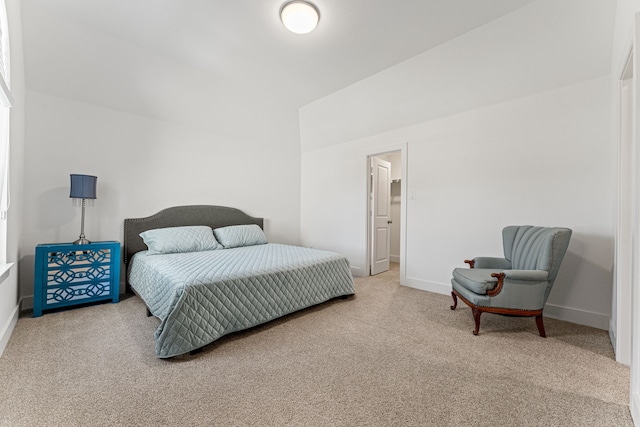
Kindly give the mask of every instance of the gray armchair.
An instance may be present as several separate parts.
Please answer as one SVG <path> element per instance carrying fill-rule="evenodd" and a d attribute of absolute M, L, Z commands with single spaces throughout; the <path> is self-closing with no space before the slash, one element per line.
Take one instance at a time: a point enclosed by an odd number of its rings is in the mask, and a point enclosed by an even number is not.
<path fill-rule="evenodd" d="M 546 337 L 542 315 L 543 309 L 570 241 L 572 230 L 565 228 L 554 228 L 527 226 L 508 226 L 503 229 L 504 258 L 480 257 L 464 261 L 472 268 L 457 268 L 453 270 L 452 286 L 453 310 L 457 307 L 458 297 L 471 307 L 475 323 L 474 335 L 478 335 L 480 324 L 480 316 L 484 311 L 497 314 L 536 317 L 536 323 L 541 337 Z"/>

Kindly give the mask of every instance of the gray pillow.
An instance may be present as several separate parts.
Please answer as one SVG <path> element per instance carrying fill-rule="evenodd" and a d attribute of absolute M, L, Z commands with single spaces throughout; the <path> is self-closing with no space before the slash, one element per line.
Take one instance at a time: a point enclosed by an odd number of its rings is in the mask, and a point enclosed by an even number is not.
<path fill-rule="evenodd" d="M 247 225 L 240 225 L 217 228 L 213 231 L 217 241 L 226 248 L 233 248 L 237 247 L 259 245 L 268 243 L 265 235 L 262 229 L 257 224 L 249 224 Z"/>
<path fill-rule="evenodd" d="M 216 240 L 213 234 L 211 227 L 205 226 L 184 226 L 180 227 L 174 227 L 154 229 L 146 231 L 140 234 L 148 249 L 147 255 L 194 252 L 220 249 L 224 248 Z"/>

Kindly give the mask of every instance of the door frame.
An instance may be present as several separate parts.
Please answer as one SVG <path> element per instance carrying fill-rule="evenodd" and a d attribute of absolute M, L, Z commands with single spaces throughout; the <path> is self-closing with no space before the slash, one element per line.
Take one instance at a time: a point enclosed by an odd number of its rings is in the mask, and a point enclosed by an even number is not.
<path fill-rule="evenodd" d="M 363 204 L 364 208 L 365 222 L 365 231 L 366 241 L 364 258 L 365 260 L 365 267 L 364 276 L 370 276 L 371 268 L 371 230 L 370 201 L 369 195 L 371 190 L 370 175 L 370 158 L 400 151 L 401 165 L 401 195 L 400 199 L 401 205 L 400 244 L 400 283 L 404 285 L 406 281 L 407 252 L 406 248 L 407 242 L 406 234 L 407 226 L 407 192 L 408 184 L 407 180 L 408 174 L 408 142 L 403 142 L 398 144 L 386 146 L 378 149 L 371 149 L 365 152 L 363 158 L 364 166 L 365 198 Z"/>
<path fill-rule="evenodd" d="M 616 163 L 615 167 L 617 178 L 614 253 L 615 260 L 614 275 L 614 286 L 615 292 L 613 296 L 612 311 L 616 318 L 610 320 L 609 333 L 615 352 L 616 361 L 629 366 L 631 362 L 632 328 L 632 285 L 636 280 L 634 276 L 634 262 L 633 231 L 638 226 L 635 195 L 638 188 L 636 153 L 638 144 L 635 140 L 634 99 L 634 55 L 632 46 L 629 46 L 625 60 L 620 69 L 618 75 L 617 101 L 615 106 L 617 119 L 617 138 Z M 628 102 L 624 100 L 629 97 Z"/>
<path fill-rule="evenodd" d="M 629 177 L 634 195 L 632 206 L 631 230 L 633 241 L 632 249 L 635 256 L 632 260 L 632 281 L 629 285 L 631 289 L 631 334 L 637 336 L 640 330 L 640 292 L 638 292 L 638 280 L 640 276 L 640 261 L 637 256 L 640 252 L 640 233 L 639 202 L 638 197 L 635 193 L 638 189 L 640 182 L 639 171 L 637 167 L 633 172 L 633 176 Z M 640 99 L 638 77 L 640 70 L 640 13 L 636 13 L 634 17 L 632 34 L 627 43 L 627 48 L 624 52 L 633 52 L 632 60 L 634 69 L 632 80 L 632 111 L 631 118 L 632 148 L 635 152 L 633 160 L 637 166 L 639 153 L 638 140 L 639 135 L 637 127 L 639 120 L 640 110 L 638 106 Z M 632 339 L 631 346 L 630 381 L 630 410 L 634 424 L 640 424 L 640 340 Z M 616 78 L 624 75 L 626 61 L 618 67 Z M 619 108 L 619 101 L 614 103 L 614 108 Z M 620 131 L 620 126 L 613 126 L 615 130 Z M 620 119 L 620 114 L 617 110 L 617 118 Z M 619 134 L 616 143 L 620 142 Z M 613 92 L 620 94 L 619 90 Z M 620 315 L 619 311 L 616 316 Z"/>

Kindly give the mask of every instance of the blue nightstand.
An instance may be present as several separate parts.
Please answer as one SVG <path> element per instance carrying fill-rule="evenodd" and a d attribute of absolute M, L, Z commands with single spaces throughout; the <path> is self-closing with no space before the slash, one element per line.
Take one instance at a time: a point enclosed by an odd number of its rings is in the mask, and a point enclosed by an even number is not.
<path fill-rule="evenodd" d="M 51 309 L 99 301 L 111 300 L 114 304 L 119 301 L 120 275 L 120 243 L 116 241 L 105 241 L 79 245 L 69 243 L 57 244 L 40 244 L 36 246 L 35 266 L 34 301 L 33 316 L 38 317 L 42 315 L 43 310 Z"/>

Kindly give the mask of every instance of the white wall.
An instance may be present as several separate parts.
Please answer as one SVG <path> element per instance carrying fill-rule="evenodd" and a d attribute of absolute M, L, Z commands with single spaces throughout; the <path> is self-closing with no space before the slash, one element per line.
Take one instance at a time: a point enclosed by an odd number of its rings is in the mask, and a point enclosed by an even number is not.
<path fill-rule="evenodd" d="M 366 260 L 366 171 L 363 166 L 367 155 L 399 142 L 408 141 L 407 189 L 416 193 L 416 199 L 407 201 L 406 267 L 407 285 L 448 294 L 451 270 L 467 258 L 480 255 L 501 256 L 501 228 L 510 224 L 527 224 L 571 227 L 575 232 L 546 310 L 545 314 L 604 328 L 608 326 L 612 283 L 611 178 L 609 136 L 609 78 L 603 77 L 564 88 L 385 133 L 314 151 L 303 153 L 302 241 L 305 245 L 330 248 L 347 254 L 356 274 L 363 272 Z M 322 168 L 331 161 L 334 165 L 332 175 L 322 174 Z"/>
<path fill-rule="evenodd" d="M 24 64 L 22 42 L 20 0 L 7 0 L 7 12 L 10 32 L 11 68 L 11 89 L 14 100 L 14 106 L 11 110 L 10 134 L 11 154 L 10 172 L 11 198 L 11 204 L 8 214 L 7 253 L 7 262 L 17 262 L 20 256 L 20 243 L 22 224 L 22 204 L 24 199 L 22 190 L 24 138 L 25 92 Z M 0 284 L 0 353 L 1 355 L 7 343 L 19 314 L 18 273 L 18 268 L 14 265 L 8 278 Z"/>
<path fill-rule="evenodd" d="M 186 204 L 210 204 L 236 207 L 254 216 L 265 217 L 265 233 L 272 242 L 299 243 L 300 152 L 297 108 L 276 103 L 255 91 L 255 85 L 230 85 L 222 78 L 111 34 L 59 12 L 53 2 L 25 2 L 23 14 L 24 38 L 27 72 L 27 97 L 24 181 L 24 232 L 21 242 L 20 295 L 25 298 L 25 309 L 32 305 L 34 248 L 38 243 L 71 242 L 79 236 L 80 209 L 73 207 L 69 198 L 69 173 L 98 175 L 98 198 L 93 208 L 87 208 L 85 230 L 88 240 L 122 240 L 124 218 L 147 216 L 167 207 Z"/>
<path fill-rule="evenodd" d="M 302 180 L 301 241 L 306 245 L 332 248 L 348 255 L 354 274 L 364 274 L 366 263 L 365 156 L 385 151 L 389 147 L 407 143 L 407 192 L 415 192 L 416 200 L 407 200 L 406 228 L 405 284 L 437 292 L 450 293 L 450 271 L 468 257 L 501 254 L 501 228 L 512 223 L 571 227 L 575 233 L 544 314 L 607 329 L 611 306 L 613 241 L 613 179 L 611 141 L 610 57 L 615 5 L 609 2 L 568 0 L 556 2 L 541 0 L 469 33 L 309 105 L 301 108 Z M 330 177 L 321 170 L 330 161 L 333 165 Z"/>
<path fill-rule="evenodd" d="M 27 132 L 24 192 L 25 196 L 24 229 L 22 242 L 21 293 L 25 298 L 32 295 L 34 246 L 39 243 L 73 241 L 78 237 L 80 229 L 80 209 L 72 206 L 69 196 L 69 173 L 84 173 L 98 176 L 97 198 L 95 206 L 87 209 L 85 230 L 88 240 L 122 240 L 124 218 L 150 215 L 166 207 L 187 204 L 209 204 L 238 207 L 251 215 L 265 217 L 265 231 L 271 241 L 297 244 L 299 229 L 299 167 L 295 128 L 276 128 L 259 139 L 237 138 L 94 106 L 34 91 L 27 90 Z"/>

